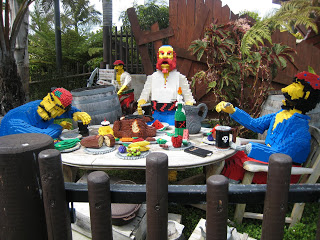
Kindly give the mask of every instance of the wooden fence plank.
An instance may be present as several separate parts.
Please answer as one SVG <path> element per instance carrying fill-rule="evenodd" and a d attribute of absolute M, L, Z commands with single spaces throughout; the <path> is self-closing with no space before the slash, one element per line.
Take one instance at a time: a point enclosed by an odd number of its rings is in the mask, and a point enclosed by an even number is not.
<path fill-rule="evenodd" d="M 195 26 L 195 0 L 189 0 L 187 1 L 186 10 L 186 26 L 187 26 L 186 30 L 185 47 L 187 50 L 190 44 L 190 43 L 193 39 L 192 33 L 193 33 Z"/>
<path fill-rule="evenodd" d="M 174 32 L 174 36 L 170 37 L 169 38 L 169 44 L 172 45 L 176 45 L 177 29 L 178 24 L 177 23 L 177 6 L 178 2 L 175 0 L 170 0 L 169 3 L 169 24 L 171 28 L 172 28 Z"/>
<path fill-rule="evenodd" d="M 213 3 L 213 18 L 219 22 L 216 23 L 221 24 L 223 24 L 222 20 L 221 22 L 222 18 L 222 14 L 221 10 L 222 6 L 222 2 L 219 0 L 214 0 Z"/>
<path fill-rule="evenodd" d="M 201 13 L 201 15 L 197 17 L 197 21 L 193 30 L 193 33 L 190 35 L 192 36 L 191 40 L 185 49 L 189 49 L 188 48 L 192 41 L 200 38 L 204 28 L 205 28 L 205 25 L 209 11 L 204 4 L 200 6 L 200 11 L 197 13 Z M 184 54 L 182 55 L 178 55 L 177 53 L 177 56 L 181 57 L 185 56 L 186 58 L 182 61 L 181 66 L 177 65 L 178 66 L 179 66 L 178 70 L 187 77 L 190 76 L 189 73 L 192 65 L 192 61 L 188 60 L 189 59 L 196 56 L 192 56 L 191 53 L 183 52 L 182 49 L 178 49 L 181 54 Z M 191 56 L 189 57 L 187 59 L 187 56 Z"/>
<path fill-rule="evenodd" d="M 186 20 L 187 16 L 186 15 L 187 8 L 186 7 L 186 1 L 184 0 L 178 0 L 178 29 L 177 34 L 178 32 L 177 39 L 177 45 L 183 47 L 187 46 L 186 45 L 185 41 L 186 39 L 186 30 L 188 27 Z"/>
<path fill-rule="evenodd" d="M 157 56 L 158 50 L 162 45 L 162 40 L 158 40 L 154 42 L 154 52 Z M 159 30 L 159 25 L 157 21 L 156 23 L 151 26 L 151 32 L 154 32 Z"/>
<path fill-rule="evenodd" d="M 230 9 L 228 5 L 226 5 L 222 7 L 221 12 L 221 23 L 223 23 L 224 24 L 229 22 L 230 18 Z"/>
<path fill-rule="evenodd" d="M 170 37 L 174 35 L 174 32 L 172 28 L 170 27 L 168 27 L 168 28 L 156 31 L 157 32 L 151 32 L 146 34 L 142 34 L 139 38 L 139 40 L 138 45 L 147 44 L 147 43 L 163 39 L 164 38 Z"/>
<path fill-rule="evenodd" d="M 141 31 L 137 16 L 134 8 L 129 8 L 128 10 L 127 8 L 128 17 L 131 24 L 132 30 L 137 43 L 138 41 L 139 43 L 140 36 L 142 36 L 142 31 Z M 153 68 L 148 52 L 148 48 L 146 45 L 142 45 L 140 46 L 139 47 L 139 52 L 141 56 L 141 61 L 143 65 L 145 74 L 149 75 L 153 73 Z M 138 67 L 137 65 L 137 69 L 138 71 Z"/>

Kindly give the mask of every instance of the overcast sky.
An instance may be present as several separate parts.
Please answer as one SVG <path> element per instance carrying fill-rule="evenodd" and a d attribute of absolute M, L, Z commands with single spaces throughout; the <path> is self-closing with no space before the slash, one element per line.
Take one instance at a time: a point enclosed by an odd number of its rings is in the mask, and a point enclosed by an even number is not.
<path fill-rule="evenodd" d="M 272 4 L 272 0 L 222 0 L 222 6 L 226 5 L 227 4 L 233 13 L 237 14 L 237 13 L 242 10 L 246 10 L 258 12 L 260 16 L 264 16 L 270 11 L 275 8 L 279 8 L 280 6 L 276 4 Z M 118 21 L 121 12 L 126 10 L 128 8 L 132 7 L 134 1 L 139 5 L 144 4 L 144 0 L 117 0 L 115 1 L 113 0 L 113 24 L 116 24 L 118 27 L 121 26 L 121 22 Z M 91 4 L 96 6 L 94 7 L 102 13 L 102 1 L 100 0 L 91 0 Z M 162 0 L 168 3 L 170 1 L 168 0 Z"/>

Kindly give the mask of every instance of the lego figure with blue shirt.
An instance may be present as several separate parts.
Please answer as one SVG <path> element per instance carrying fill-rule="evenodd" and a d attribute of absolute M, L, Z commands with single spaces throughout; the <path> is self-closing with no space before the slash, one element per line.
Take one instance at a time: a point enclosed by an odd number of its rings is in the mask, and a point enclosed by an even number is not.
<path fill-rule="evenodd" d="M 231 143 L 231 147 L 239 151 L 233 159 L 237 159 L 233 163 L 227 162 L 223 172 L 230 178 L 236 180 L 242 180 L 233 178 L 239 178 L 241 174 L 235 173 L 236 169 L 240 170 L 239 165 L 242 169 L 242 164 L 248 160 L 258 161 L 267 163 L 271 154 L 276 153 L 281 153 L 289 155 L 292 159 L 294 165 L 300 165 L 305 162 L 310 151 L 310 144 L 311 136 L 309 132 L 309 121 L 310 117 L 305 114 L 315 108 L 320 101 L 320 76 L 307 72 L 300 72 L 294 78 L 293 83 L 289 85 L 281 90 L 285 98 L 283 101 L 282 109 L 276 113 L 266 115 L 255 119 L 241 109 L 233 107 L 231 103 L 221 102 L 215 107 L 218 112 L 223 111 L 230 114 L 230 117 L 245 127 L 257 133 L 262 133 L 267 129 L 267 134 L 265 144 L 251 142 L 243 146 L 237 146 Z"/>
<path fill-rule="evenodd" d="M 0 129 L 0 136 L 23 133 L 39 133 L 46 134 L 54 138 L 58 138 L 63 129 L 70 129 L 71 122 L 63 121 L 59 124 L 54 124 L 54 119 L 65 118 L 73 118 L 74 121 L 82 121 L 84 125 L 88 125 L 92 119 L 86 112 L 82 112 L 78 109 L 72 106 L 71 107 L 72 99 L 72 94 L 67 90 L 63 88 L 56 88 L 41 100 L 38 100 L 27 103 L 11 110 L 5 115 L 1 122 Z"/>

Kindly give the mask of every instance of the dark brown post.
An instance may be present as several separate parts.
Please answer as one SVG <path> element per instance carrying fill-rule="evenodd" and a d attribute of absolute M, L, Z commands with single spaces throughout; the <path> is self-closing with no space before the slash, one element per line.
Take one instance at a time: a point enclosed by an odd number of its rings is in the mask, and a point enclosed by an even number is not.
<path fill-rule="evenodd" d="M 320 210 L 319 208 L 318 217 L 317 229 L 316 234 L 316 240 L 320 240 Z"/>
<path fill-rule="evenodd" d="M 212 175 L 207 180 L 207 196 L 206 201 L 207 199 L 206 222 L 206 239 L 211 240 L 220 240 L 227 239 L 227 231 L 228 197 L 228 190 L 229 184 L 227 178 L 222 175 Z"/>
<path fill-rule="evenodd" d="M 111 201 L 110 190 L 110 178 L 105 172 L 101 171 L 96 171 L 88 174 L 88 195 L 90 210 L 91 229 L 92 235 L 92 240 L 113 240 L 112 229 Z"/>
<path fill-rule="evenodd" d="M 266 195 L 264 205 L 263 220 L 262 227 L 262 231 L 261 240 L 282 240 L 284 235 L 285 217 L 287 209 L 288 195 L 290 180 L 292 161 L 291 157 L 287 155 L 283 154 L 272 154 L 269 159 L 269 165 L 267 185 Z"/>
<path fill-rule="evenodd" d="M 27 236 L 32 237 L 33 240 L 42 240 L 47 239 L 47 233 L 44 209 L 41 194 L 40 176 L 38 164 L 38 154 L 43 150 L 54 147 L 52 138 L 47 135 L 31 133 L 29 134 L 17 134 L 0 137 L 0 226 L 0 239 L 6 239 L 15 240 L 26 239 Z"/>
<path fill-rule="evenodd" d="M 62 169 L 61 155 L 60 151 L 53 149 L 48 149 L 40 152 L 39 157 L 39 165 L 43 195 L 43 199 L 47 225 L 48 237 L 49 240 L 72 240 L 71 224 L 69 211 L 68 204 L 66 201 L 66 195 L 64 185 L 64 181 Z"/>
<path fill-rule="evenodd" d="M 146 159 L 146 189 L 147 211 L 147 240 L 163 240 L 168 239 L 168 173 L 168 158 L 167 154 L 154 152 L 149 154 Z"/>

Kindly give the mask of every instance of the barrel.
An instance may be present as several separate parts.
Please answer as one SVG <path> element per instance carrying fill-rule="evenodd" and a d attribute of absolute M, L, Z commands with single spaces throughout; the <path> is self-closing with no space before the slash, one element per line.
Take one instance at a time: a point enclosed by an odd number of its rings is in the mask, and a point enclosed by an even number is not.
<path fill-rule="evenodd" d="M 95 86 L 83 88 L 76 89 L 71 91 L 73 98 L 72 105 L 77 108 L 84 112 L 88 113 L 92 117 L 91 124 L 96 125 L 101 123 L 105 119 L 111 123 L 119 119 L 122 115 L 121 107 L 117 93 L 115 87 L 112 85 L 105 85 L 103 86 Z"/>

